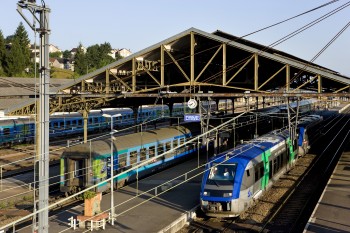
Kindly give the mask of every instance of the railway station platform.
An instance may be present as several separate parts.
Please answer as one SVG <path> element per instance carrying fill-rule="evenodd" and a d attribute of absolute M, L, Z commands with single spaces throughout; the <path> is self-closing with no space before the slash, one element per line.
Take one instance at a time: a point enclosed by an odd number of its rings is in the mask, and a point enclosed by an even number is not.
<path fill-rule="evenodd" d="M 314 210 L 304 230 L 304 233 L 315 233 L 350 232 L 350 195 L 350 144 L 340 158 L 335 169 Z"/>
<path fill-rule="evenodd" d="M 121 232 L 125 233 L 138 232 L 150 233 L 157 232 L 170 232 L 169 229 L 173 227 L 180 230 L 181 226 L 172 226 L 174 220 L 181 218 L 185 213 L 191 211 L 199 202 L 199 194 L 202 175 L 198 175 L 192 179 L 189 179 L 197 173 L 204 170 L 203 166 L 194 172 L 188 172 L 198 167 L 198 163 L 197 157 L 176 166 L 150 176 L 139 181 L 117 190 L 114 194 L 115 212 L 117 216 L 114 226 L 109 223 L 105 223 L 105 229 L 94 230 L 94 232 Z M 49 222 L 50 232 L 89 232 L 91 229 L 80 229 L 77 222 L 75 230 L 69 226 L 71 216 L 75 218 L 83 213 L 84 207 L 82 204 L 49 217 Z M 157 191 L 158 194 L 167 189 L 167 192 L 156 197 L 154 195 L 155 191 L 136 197 L 136 195 L 162 184 L 166 181 L 176 178 L 174 177 L 178 177 L 168 185 L 159 187 Z M 110 209 L 111 198 L 110 193 L 102 196 L 101 211 Z M 19 229 L 15 232 L 24 233 L 32 233 L 31 225 L 23 229 Z M 185 179 L 185 173 L 188 173 L 187 178 L 188 182 L 181 184 Z M 153 199 L 144 203 L 143 202 L 153 196 Z M 132 201 L 125 202 L 133 197 Z M 199 164 L 203 164 L 204 160 L 199 162 Z"/>

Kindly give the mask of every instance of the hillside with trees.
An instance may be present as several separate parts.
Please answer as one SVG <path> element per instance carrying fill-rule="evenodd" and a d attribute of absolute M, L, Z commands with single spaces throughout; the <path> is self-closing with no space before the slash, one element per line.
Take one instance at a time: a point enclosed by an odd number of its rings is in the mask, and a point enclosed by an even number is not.
<path fill-rule="evenodd" d="M 21 22 L 15 31 L 13 35 L 4 36 L 0 27 L 0 77 L 35 77 L 35 65 L 37 66 L 37 70 L 39 70 L 37 57 L 39 56 L 32 51 L 36 50 L 38 54 L 38 45 L 35 46 L 30 44 L 30 40 L 22 22 Z M 57 51 L 50 53 L 50 64 L 52 60 L 62 65 L 62 68 L 55 67 L 51 67 L 51 78 L 74 78 L 93 71 L 109 64 L 121 58 L 119 55 L 115 54 L 115 59 L 109 54 L 112 50 L 110 43 L 106 42 L 102 44 L 96 44 L 85 48 L 81 43 L 77 46 L 76 53 L 66 50 L 62 52 L 61 51 Z M 65 65 L 70 63 L 70 66 Z"/>

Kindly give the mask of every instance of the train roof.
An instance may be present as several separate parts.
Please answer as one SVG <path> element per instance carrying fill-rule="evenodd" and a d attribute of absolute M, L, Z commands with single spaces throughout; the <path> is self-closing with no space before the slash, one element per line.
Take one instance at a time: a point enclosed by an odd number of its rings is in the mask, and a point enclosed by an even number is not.
<path fill-rule="evenodd" d="M 142 132 L 125 135 L 114 138 L 114 148 L 118 151 L 124 150 L 128 148 L 139 147 L 146 144 L 154 142 L 158 142 L 168 138 L 172 138 L 178 136 L 190 133 L 192 131 L 188 128 L 180 125 L 181 126 L 175 126 L 163 128 Z M 79 157 L 98 156 L 108 154 L 110 154 L 110 138 L 102 140 L 91 141 L 91 143 L 81 144 L 70 147 L 65 150 L 62 155 L 64 157 L 68 156 L 73 157 Z"/>
<path fill-rule="evenodd" d="M 318 100 L 314 99 L 307 99 L 299 101 L 299 106 L 303 106 L 311 104 L 318 102 Z M 293 101 L 295 102 L 291 102 L 290 105 L 289 103 L 290 107 L 294 108 L 297 107 L 297 101 Z M 280 109 L 286 109 L 287 107 L 287 105 L 285 104 L 281 106 Z"/>
<path fill-rule="evenodd" d="M 304 117 L 300 119 L 298 123 L 298 127 L 306 127 L 311 126 L 323 120 L 323 117 L 318 115 L 311 115 Z"/>
<path fill-rule="evenodd" d="M 284 140 L 288 137 L 289 133 L 287 129 L 286 131 L 279 132 L 275 131 L 252 140 L 238 146 L 233 149 L 231 149 L 216 156 L 211 159 L 211 162 L 215 161 L 219 163 L 225 161 L 228 154 L 229 158 L 227 163 L 240 161 L 241 166 L 246 167 L 249 162 L 254 159 L 263 152 L 268 150 L 277 145 L 284 142 Z"/>
<path fill-rule="evenodd" d="M 157 141 L 160 141 L 168 138 L 172 138 L 178 136 L 179 136 L 190 133 L 189 129 L 183 126 L 171 126 L 173 127 L 160 128 L 155 130 L 147 131 L 142 133 L 130 134 L 120 137 L 116 137 L 114 141 L 114 145 L 120 150 L 122 150 L 143 145 Z"/>

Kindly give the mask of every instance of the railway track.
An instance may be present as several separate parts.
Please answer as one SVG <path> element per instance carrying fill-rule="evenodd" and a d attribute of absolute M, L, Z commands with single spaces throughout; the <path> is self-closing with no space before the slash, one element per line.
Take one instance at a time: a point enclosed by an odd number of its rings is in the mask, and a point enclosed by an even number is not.
<path fill-rule="evenodd" d="M 209 219 L 201 216 L 200 209 L 197 214 L 198 218 L 180 232 L 189 232 L 302 232 L 307 221 L 335 166 L 342 151 L 342 147 L 345 147 L 349 139 L 350 117 L 345 115 L 335 115 L 326 120 L 323 128 L 318 129 L 322 136 L 314 134 L 311 140 L 315 142 L 311 149 L 311 153 L 300 158 L 297 162 L 294 168 L 283 177 L 269 190 L 263 195 L 262 200 L 257 201 L 256 205 L 236 219 L 231 219 L 232 223 L 227 220 L 223 222 L 216 219 Z M 331 135 L 337 135 L 331 140 Z M 328 144 L 329 140 L 332 143 Z"/>
<path fill-rule="evenodd" d="M 314 161 L 312 165 L 305 175 L 276 211 L 274 215 L 272 215 L 262 229 L 267 229 L 271 232 L 302 232 L 306 223 L 330 176 L 343 150 L 346 146 L 349 139 L 350 117 L 345 115 L 341 119 L 337 119 L 337 127 L 327 130 L 327 133 L 318 144 L 324 144 L 329 140 L 331 135 L 335 135 L 331 142 L 322 152 L 318 152 L 318 156 Z M 340 131 L 337 130 L 339 126 Z"/>

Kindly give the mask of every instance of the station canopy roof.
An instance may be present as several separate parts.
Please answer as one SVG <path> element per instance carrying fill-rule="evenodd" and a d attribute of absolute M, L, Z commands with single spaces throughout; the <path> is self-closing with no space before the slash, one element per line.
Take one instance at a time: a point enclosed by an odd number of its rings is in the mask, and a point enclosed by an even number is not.
<path fill-rule="evenodd" d="M 199 93 L 220 93 L 224 96 L 231 94 L 254 93 L 264 95 L 277 92 L 284 93 L 288 92 L 301 93 L 338 93 L 349 94 L 350 78 L 332 70 L 286 53 L 218 30 L 212 33 L 208 33 L 195 28 L 191 28 L 187 30 L 133 54 L 83 76 L 61 86 L 55 95 L 51 96 L 50 103 L 50 111 L 74 111 L 84 108 L 93 109 L 105 106 L 114 107 L 129 106 L 133 104 L 153 104 L 161 94 L 166 93 L 168 97 L 183 99 L 184 95 Z M 8 110 L 16 115 L 16 108 Z"/>

